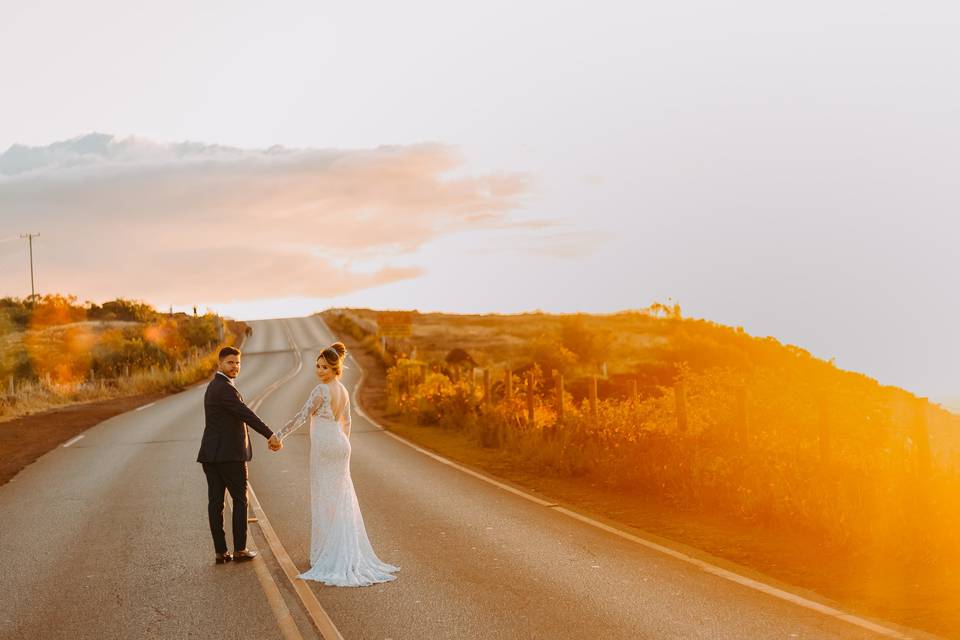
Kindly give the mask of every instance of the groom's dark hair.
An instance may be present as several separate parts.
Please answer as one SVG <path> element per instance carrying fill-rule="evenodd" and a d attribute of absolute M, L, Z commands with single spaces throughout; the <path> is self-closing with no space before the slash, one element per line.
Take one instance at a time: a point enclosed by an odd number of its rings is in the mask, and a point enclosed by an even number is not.
<path fill-rule="evenodd" d="M 228 346 L 223 348 L 219 351 L 219 355 L 218 359 L 222 361 L 225 358 L 231 355 L 241 356 L 240 350 L 232 346 Z"/>

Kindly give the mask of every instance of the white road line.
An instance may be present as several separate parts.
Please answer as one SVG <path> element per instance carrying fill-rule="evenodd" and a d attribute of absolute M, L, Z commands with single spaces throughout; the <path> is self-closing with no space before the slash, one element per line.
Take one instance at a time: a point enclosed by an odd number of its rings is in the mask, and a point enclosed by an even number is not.
<path fill-rule="evenodd" d="M 257 519 L 256 523 L 260 528 L 271 550 L 311 619 L 317 630 L 325 640 L 345 640 L 308 585 L 297 577 L 301 572 L 293 562 L 265 514 L 249 480 L 248 487 L 251 498 L 250 504 Z M 255 412 L 272 392 L 293 378 L 302 370 L 303 364 L 302 356 L 285 320 L 281 320 L 286 336 L 297 361 L 297 366 L 289 373 L 269 386 L 249 405 Z M 274 589 L 277 585 L 267 571 Z M 264 587 L 265 593 L 268 587 Z"/>
<path fill-rule="evenodd" d="M 392 438 L 433 459 L 527 500 L 584 523 L 677 559 L 694 565 L 711 574 L 771 596 L 840 620 L 890 638 L 909 640 L 914 637 L 894 629 L 786 591 L 759 581 L 749 578 L 619 529 L 537 497 L 496 480 L 486 475 L 465 467 L 426 449 L 386 429 L 356 406 L 358 413 L 373 425 Z M 358 390 L 366 375 L 358 360 L 352 359 L 362 375 L 354 387 L 354 392 Z M 336 336 L 326 324 L 322 317 L 317 317 L 331 335 Z M 358 393 L 352 393 L 353 397 L 358 399 Z"/>
<path fill-rule="evenodd" d="M 84 437 L 83 433 L 73 438 L 67 442 L 63 445 L 62 445 L 64 448 L 69 447 Z"/>
<path fill-rule="evenodd" d="M 155 402 L 151 402 L 151 403 L 141 406 L 135 409 L 134 411 L 140 411 L 148 408 L 155 405 L 157 403 Z"/>

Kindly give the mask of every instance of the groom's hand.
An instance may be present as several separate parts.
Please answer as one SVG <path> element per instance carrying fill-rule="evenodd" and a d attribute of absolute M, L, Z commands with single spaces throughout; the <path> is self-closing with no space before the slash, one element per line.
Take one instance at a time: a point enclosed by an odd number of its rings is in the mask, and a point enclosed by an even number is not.
<path fill-rule="evenodd" d="M 268 446 L 272 452 L 279 451 L 283 447 L 282 443 L 278 437 L 274 434 L 269 438 L 268 442 Z"/>

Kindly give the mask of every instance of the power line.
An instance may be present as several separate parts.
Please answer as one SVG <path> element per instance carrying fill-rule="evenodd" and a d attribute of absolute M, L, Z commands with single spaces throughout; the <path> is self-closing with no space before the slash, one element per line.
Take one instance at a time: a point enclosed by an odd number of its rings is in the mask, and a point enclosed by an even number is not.
<path fill-rule="evenodd" d="M 30 270 L 31 278 L 31 304 L 33 303 L 36 297 L 34 279 L 34 272 L 33 257 L 32 242 L 34 237 L 39 237 L 40 233 L 29 233 L 20 235 L 20 238 L 27 238 L 29 243 Z"/>

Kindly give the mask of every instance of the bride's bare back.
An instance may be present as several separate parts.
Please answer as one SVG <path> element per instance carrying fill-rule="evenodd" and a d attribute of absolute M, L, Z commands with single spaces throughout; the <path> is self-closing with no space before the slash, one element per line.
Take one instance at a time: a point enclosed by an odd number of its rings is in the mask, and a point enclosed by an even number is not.
<path fill-rule="evenodd" d="M 328 384 L 330 395 L 331 408 L 338 423 L 340 423 L 346 435 L 349 437 L 350 433 L 350 427 L 349 394 L 345 388 L 339 380 L 335 380 Z"/>

